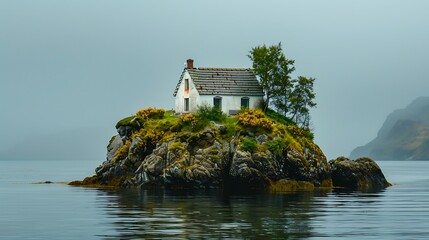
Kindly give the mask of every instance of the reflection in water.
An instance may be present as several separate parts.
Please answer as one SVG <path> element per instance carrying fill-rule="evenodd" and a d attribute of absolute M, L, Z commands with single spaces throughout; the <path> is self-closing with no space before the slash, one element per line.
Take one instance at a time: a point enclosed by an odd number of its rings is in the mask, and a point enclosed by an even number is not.
<path fill-rule="evenodd" d="M 349 192 L 339 189 L 327 193 L 313 192 L 305 192 L 290 194 L 225 194 L 215 191 L 195 191 L 187 192 L 131 190 L 101 190 L 60 185 L 35 185 L 29 183 L 46 179 L 39 177 L 55 173 L 62 173 L 60 169 L 71 170 L 70 179 L 83 171 L 75 166 L 89 164 L 84 162 L 71 162 L 65 168 L 64 163 L 60 163 L 54 168 L 46 168 L 54 163 L 3 161 L 0 168 L 0 239 L 149 239 L 153 238 L 162 239 L 219 239 L 223 238 L 238 239 L 393 239 L 429 239 L 429 177 L 427 173 L 429 162 L 381 162 L 380 164 L 386 175 L 394 185 L 384 190 L 376 192 Z M 62 179 L 53 176 L 47 179 Z"/>
<path fill-rule="evenodd" d="M 73 179 L 91 164 L 85 162 L 23 161 L 0 161 L 0 239 L 16 240 L 27 239 L 166 239 L 217 239 L 223 238 L 242 239 L 416 239 L 429 239 L 429 161 L 421 162 L 414 161 L 400 162 L 391 161 L 379 163 L 388 178 L 394 185 L 384 190 L 376 192 L 349 192 L 338 189 L 328 193 L 306 192 L 291 194 L 223 194 L 216 191 L 201 191 L 185 192 L 130 190 L 101 190 L 53 184 L 47 185 L 35 185 L 29 183 L 49 179 L 65 179 L 63 170 L 71 171 L 66 179 Z"/>
<path fill-rule="evenodd" d="M 312 219 L 322 214 L 326 204 L 326 193 L 318 192 L 302 192 L 290 194 L 260 194 L 230 195 L 221 193 L 216 190 L 183 192 L 171 191 L 126 190 L 114 191 L 105 190 L 100 192 L 100 197 L 105 200 L 107 211 L 117 232 L 117 236 L 103 236 L 107 238 L 134 239 L 139 238 L 208 238 L 279 238 L 283 239 L 288 238 L 294 239 L 307 238 L 313 235 Z"/>

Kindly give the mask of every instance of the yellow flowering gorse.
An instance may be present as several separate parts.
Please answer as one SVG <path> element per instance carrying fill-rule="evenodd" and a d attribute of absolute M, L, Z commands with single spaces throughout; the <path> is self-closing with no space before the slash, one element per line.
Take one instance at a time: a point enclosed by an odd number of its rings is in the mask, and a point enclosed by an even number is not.
<path fill-rule="evenodd" d="M 137 117 L 138 117 L 143 120 L 146 120 L 150 118 L 155 119 L 162 119 L 164 115 L 165 111 L 164 109 L 156 108 L 145 108 L 147 109 L 142 109 L 136 112 Z"/>
<path fill-rule="evenodd" d="M 270 119 L 266 117 L 264 113 L 259 110 L 257 110 L 249 109 L 249 110 L 241 112 L 237 115 L 239 124 L 245 127 L 252 128 L 262 128 L 268 130 L 272 130 L 274 122 Z"/>

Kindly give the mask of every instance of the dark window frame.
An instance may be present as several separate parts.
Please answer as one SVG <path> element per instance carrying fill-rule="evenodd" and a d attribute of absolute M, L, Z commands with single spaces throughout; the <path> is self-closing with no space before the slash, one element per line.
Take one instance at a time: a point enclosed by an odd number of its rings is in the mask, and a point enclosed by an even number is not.
<path fill-rule="evenodd" d="M 218 109 L 222 110 L 222 97 L 218 96 L 217 96 L 213 98 L 213 106 L 214 108 L 218 108 Z"/>
<path fill-rule="evenodd" d="M 188 112 L 190 108 L 189 99 L 190 98 L 184 98 L 184 111 L 187 112 Z"/>
<path fill-rule="evenodd" d="M 242 108 L 249 108 L 250 106 L 250 101 L 249 97 L 243 97 L 241 98 L 241 102 L 240 104 Z"/>

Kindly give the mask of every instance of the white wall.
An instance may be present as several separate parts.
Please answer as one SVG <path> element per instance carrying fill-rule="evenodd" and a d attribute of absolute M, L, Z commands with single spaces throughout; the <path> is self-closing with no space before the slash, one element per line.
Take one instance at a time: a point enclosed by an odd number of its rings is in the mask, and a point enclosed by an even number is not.
<path fill-rule="evenodd" d="M 186 113 L 184 100 L 185 98 L 189 98 L 189 112 L 193 112 L 196 111 L 199 97 L 199 94 L 191 78 L 190 74 L 186 71 L 181 80 L 181 83 L 177 92 L 175 100 L 175 109 L 176 113 Z M 189 89 L 188 93 L 185 93 L 185 79 L 189 79 Z"/>
<path fill-rule="evenodd" d="M 198 105 L 203 105 L 207 104 L 211 106 L 213 106 L 213 99 L 216 97 L 222 97 L 222 110 L 225 114 L 229 114 L 230 109 L 231 110 L 240 110 L 241 108 L 241 98 L 244 97 L 248 97 L 249 99 L 249 108 L 261 108 L 262 101 L 263 97 L 247 96 L 233 96 L 211 95 L 200 95 Z"/>

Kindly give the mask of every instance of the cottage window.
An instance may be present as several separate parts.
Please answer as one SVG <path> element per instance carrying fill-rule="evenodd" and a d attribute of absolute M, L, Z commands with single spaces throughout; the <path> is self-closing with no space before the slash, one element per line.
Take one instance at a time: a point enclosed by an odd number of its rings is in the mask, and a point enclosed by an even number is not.
<path fill-rule="evenodd" d="M 213 105 L 215 109 L 216 108 L 220 110 L 222 110 L 222 98 L 218 96 L 216 97 L 214 97 L 213 101 Z"/>
<path fill-rule="evenodd" d="M 189 79 L 185 79 L 185 84 L 184 82 L 185 88 L 185 93 L 186 95 L 189 91 Z"/>
<path fill-rule="evenodd" d="M 189 111 L 189 98 L 185 98 L 184 101 L 184 110 L 185 112 Z"/>
<path fill-rule="evenodd" d="M 241 107 L 244 108 L 249 108 L 249 98 L 247 97 L 242 97 L 241 100 Z"/>

